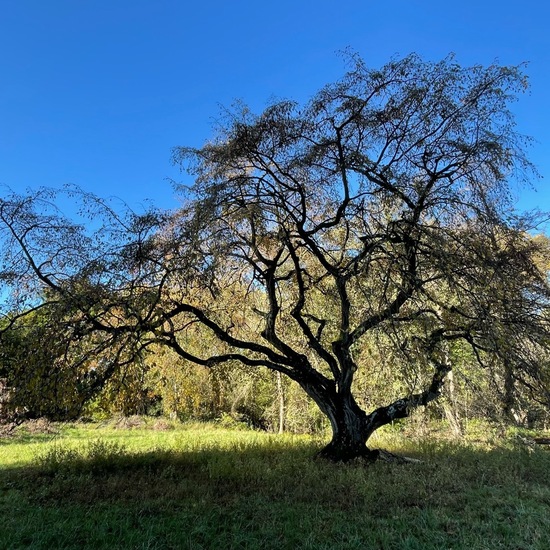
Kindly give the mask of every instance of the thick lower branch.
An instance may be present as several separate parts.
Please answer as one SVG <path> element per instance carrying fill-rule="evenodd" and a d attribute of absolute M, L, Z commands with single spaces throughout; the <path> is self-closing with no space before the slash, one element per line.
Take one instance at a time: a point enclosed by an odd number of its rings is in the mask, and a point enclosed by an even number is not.
<path fill-rule="evenodd" d="M 367 416 L 365 430 L 366 440 L 377 429 L 397 419 L 408 417 L 413 410 L 420 406 L 425 406 L 440 396 L 446 375 L 451 371 L 450 365 L 443 363 L 438 363 L 431 383 L 428 389 L 418 394 L 414 394 L 408 397 L 399 399 L 389 405 L 381 407 L 375 410 Z"/>

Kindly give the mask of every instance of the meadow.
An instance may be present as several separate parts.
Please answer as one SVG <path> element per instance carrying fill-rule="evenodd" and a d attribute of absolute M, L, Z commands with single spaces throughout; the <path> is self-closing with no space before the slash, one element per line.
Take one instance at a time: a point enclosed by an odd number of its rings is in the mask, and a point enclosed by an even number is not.
<path fill-rule="evenodd" d="M 313 458 L 322 443 L 319 438 L 286 434 L 278 435 L 211 424 L 182 424 L 149 421 L 130 423 L 80 423 L 22 427 L 14 434 L 0 438 L 0 549 L 9 549 L 235 549 L 470 549 L 547 550 L 550 546 L 550 449 L 526 444 L 524 437 L 488 428 L 472 428 L 466 440 L 454 441 L 434 433 L 416 435 L 390 428 L 378 435 L 374 444 L 395 453 L 419 459 L 417 463 L 334 464 Z"/>

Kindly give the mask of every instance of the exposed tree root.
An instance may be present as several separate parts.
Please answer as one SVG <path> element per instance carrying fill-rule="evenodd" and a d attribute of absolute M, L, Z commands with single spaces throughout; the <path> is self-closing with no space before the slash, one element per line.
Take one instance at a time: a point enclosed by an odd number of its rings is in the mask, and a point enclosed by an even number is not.
<path fill-rule="evenodd" d="M 422 463 L 422 461 L 414 458 L 397 455 L 388 451 L 382 450 L 378 450 L 378 460 L 390 463 L 403 464 L 417 464 Z"/>
<path fill-rule="evenodd" d="M 333 449 L 323 448 L 315 457 L 337 463 L 358 463 L 371 464 L 378 461 L 395 464 L 418 464 L 423 462 L 418 459 L 398 455 L 385 450 L 371 450 L 365 447 L 365 452 L 351 456 L 347 454 L 334 454 Z"/>

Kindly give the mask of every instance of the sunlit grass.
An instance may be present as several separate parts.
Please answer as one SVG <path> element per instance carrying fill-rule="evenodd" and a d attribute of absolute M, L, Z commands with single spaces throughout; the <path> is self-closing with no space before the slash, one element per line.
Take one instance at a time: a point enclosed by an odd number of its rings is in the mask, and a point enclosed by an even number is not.
<path fill-rule="evenodd" d="M 422 439 L 389 429 L 377 437 L 376 446 L 423 460 L 419 463 L 402 465 L 381 463 L 336 465 L 313 459 L 322 442 L 310 437 L 232 430 L 209 424 L 157 426 L 150 425 L 118 430 L 111 425 L 88 424 L 56 426 L 56 433 L 30 434 L 23 431 L 11 438 L 0 440 L 0 548 L 194 548 L 426 549 L 441 548 L 496 549 L 547 549 L 550 538 L 550 451 L 517 445 L 510 439 L 499 442 L 489 436 L 477 442 L 451 442 L 441 438 Z"/>

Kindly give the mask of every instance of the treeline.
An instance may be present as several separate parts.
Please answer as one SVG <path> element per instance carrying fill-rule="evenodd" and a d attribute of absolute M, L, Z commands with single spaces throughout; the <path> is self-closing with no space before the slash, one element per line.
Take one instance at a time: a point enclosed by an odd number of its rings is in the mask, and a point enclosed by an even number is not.
<path fill-rule="evenodd" d="M 214 420 L 228 424 L 243 423 L 253 428 L 277 432 L 315 433 L 328 427 L 327 419 L 296 383 L 268 369 L 249 369 L 235 361 L 208 367 L 185 361 L 166 346 L 152 347 L 104 381 L 96 385 L 102 366 L 112 360 L 107 349 L 101 354 L 89 354 L 75 369 L 73 351 L 66 347 L 63 323 L 50 308 L 49 316 L 43 308 L 17 327 L 3 333 L 0 354 L 0 421 L 7 422 L 37 418 L 59 421 L 81 418 L 101 419 L 116 415 L 150 415 L 182 420 Z M 533 428 L 546 428 L 550 422 L 548 395 L 544 390 L 550 380 L 541 378 L 543 369 L 530 381 L 517 379 L 518 374 L 501 362 L 493 361 L 486 369 L 480 369 L 475 356 L 467 346 L 454 342 L 447 349 L 448 359 L 454 366 L 445 386 L 442 397 L 426 410 L 425 419 L 446 419 L 454 434 L 461 435 L 467 420 L 482 418 Z M 377 338 L 356 351 L 355 359 L 360 368 L 354 381 L 354 392 L 361 407 L 372 410 L 401 395 L 411 394 L 426 376 L 420 363 L 408 364 L 391 339 Z M 195 342 L 188 349 L 213 346 L 214 342 L 198 335 Z M 402 374 L 396 378 L 396 370 Z"/>
<path fill-rule="evenodd" d="M 299 433 L 314 433 L 328 427 L 328 422 L 315 405 L 294 382 L 267 370 L 251 371 L 237 364 L 208 368 L 183 362 L 171 351 L 159 350 L 144 360 L 145 369 L 137 367 L 122 377 L 112 379 L 102 393 L 84 409 L 91 416 L 121 414 L 127 416 L 138 414 L 156 415 L 183 420 L 216 420 L 229 423 L 242 422 L 251 427 L 271 431 L 287 431 Z M 424 419 L 445 419 L 455 435 L 461 435 L 467 421 L 475 419 L 490 419 L 499 422 L 529 428 L 548 428 L 550 424 L 550 409 L 544 395 L 530 392 L 513 380 L 512 373 L 504 368 L 481 371 L 474 365 L 476 359 L 457 347 L 449 352 L 454 356 L 456 366 L 448 380 L 441 399 L 430 405 L 424 413 Z M 393 361 L 399 360 L 386 349 L 371 349 L 363 353 L 358 363 L 361 367 L 354 382 L 354 391 L 361 408 L 373 409 L 401 395 L 414 392 L 419 372 L 408 372 L 401 380 L 395 381 Z"/>

